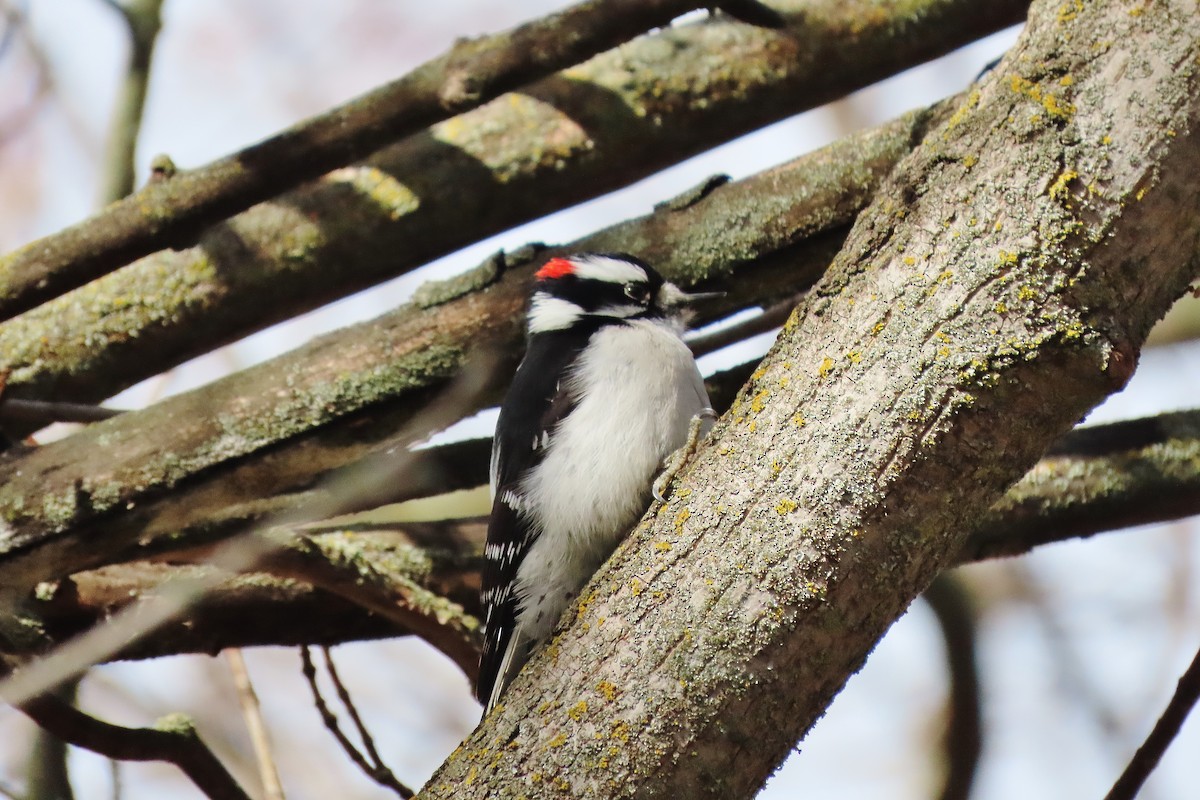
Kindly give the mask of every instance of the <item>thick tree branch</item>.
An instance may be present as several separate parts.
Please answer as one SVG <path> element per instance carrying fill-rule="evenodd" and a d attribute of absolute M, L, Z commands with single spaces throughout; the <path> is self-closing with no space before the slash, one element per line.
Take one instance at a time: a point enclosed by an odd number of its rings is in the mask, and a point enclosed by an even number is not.
<path fill-rule="evenodd" d="M 0 365 L 12 369 L 12 395 L 40 400 L 99 401 L 130 385 L 248 333 L 403 272 L 488 235 L 627 184 L 690 155 L 768 123 L 828 101 L 1021 19 L 1025 0 L 995 0 L 982 7 L 972 0 L 922 0 L 888 11 L 867 0 L 779 0 L 777 8 L 802 17 L 803 23 L 784 34 L 720 20 L 661 31 L 394 145 L 363 165 L 336 171 L 315 184 L 258 207 L 206 232 L 193 248 L 157 254 L 0 326 Z"/>
<path fill-rule="evenodd" d="M 266 645 L 335 644 L 351 641 L 385 638 L 408 633 L 387 617 L 370 613 L 357 604 L 294 580 L 277 579 L 261 573 L 227 577 L 196 607 L 154 635 L 119 652 L 115 659 L 139 659 L 186 653 L 215 654 L 226 648 Z M 104 621 L 121 610 L 155 595 L 162 586 L 172 581 L 189 580 L 215 568 L 142 562 L 112 566 L 79 574 L 51 585 L 29 605 L 44 633 L 43 649 L 13 653 L 22 656 L 36 655 Z"/>
<path fill-rule="evenodd" d="M 114 759 L 137 761 L 157 760 L 170 762 L 180 768 L 204 794 L 213 800 L 250 800 L 248 796 L 199 738 L 191 722 L 181 714 L 161 719 L 155 728 L 128 728 L 101 721 L 52 696 L 44 696 L 28 701 L 20 709 L 42 727 L 67 742 Z"/>
<path fill-rule="evenodd" d="M 465 276 L 422 289 L 412 303 L 378 319 L 321 338 L 293 352 L 196 390 L 93 426 L 66 439 L 28 452 L 10 451 L 0 462 L 0 509 L 10 526 L 0 534 L 0 583 L 27 584 L 87 568 L 140 533 L 160 511 L 169 526 L 173 507 L 158 509 L 150 502 L 167 491 L 187 509 L 201 508 L 205 497 L 182 499 L 176 487 L 189 486 L 203 496 L 219 467 L 237 473 L 233 497 L 215 489 L 217 509 L 311 485 L 315 475 L 363 457 L 373 447 L 389 441 L 430 398 L 434 389 L 459 369 L 470 346 L 479 340 L 515 354 L 522 336 L 522 319 L 532 267 L 512 257 L 497 257 Z M 818 276 L 844 235 L 844 230 L 879 181 L 931 121 L 949 112 L 946 105 L 907 115 L 877 130 L 861 134 L 758 176 L 716 188 L 700 200 L 611 227 L 569 245 L 562 250 L 626 250 L 645 257 L 686 286 L 737 272 L 732 292 L 706 309 L 707 317 L 792 296 Z M 73 535 L 91 523 L 107 538 Z M 497 395 L 480 396 L 485 405 Z M 697 229 L 711 232 L 697 240 Z"/>
<path fill-rule="evenodd" d="M 1063 3 L 1036 0 L 1020 42 L 971 96 L 900 165 L 856 224 L 838 258 L 795 315 L 696 460 L 679 474 L 667 504 L 655 507 L 583 591 L 575 622 L 529 662 L 497 707 L 431 779 L 422 797 L 456 797 L 470 774 L 473 795 L 547 797 L 602 791 L 608 797 L 749 797 L 793 748 L 894 620 L 954 557 L 983 511 L 1086 411 L 1128 380 L 1148 330 L 1200 270 L 1200 184 L 1200 12 L 1191 0 L 1142 5 L 1134 15 L 1123 2 Z"/>
<path fill-rule="evenodd" d="M 100 213 L 57 234 L 32 243 L 0 260 L 0 320 L 9 318 L 143 256 L 168 247 L 191 246 L 202 229 L 296 185 L 363 158 L 387 144 L 611 48 L 651 28 L 666 25 L 676 16 L 705 4 L 685 0 L 591 0 L 504 33 L 458 42 L 449 53 L 425 64 L 399 80 L 216 162 L 152 183 L 128 198 L 113 203 Z"/>

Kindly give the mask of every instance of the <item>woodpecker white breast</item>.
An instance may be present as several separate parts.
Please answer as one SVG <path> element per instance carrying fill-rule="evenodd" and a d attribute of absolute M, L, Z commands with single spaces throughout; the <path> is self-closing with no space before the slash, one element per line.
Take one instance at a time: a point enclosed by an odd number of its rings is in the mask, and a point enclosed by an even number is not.
<path fill-rule="evenodd" d="M 482 600 L 485 611 L 484 644 L 477 695 L 489 710 L 535 648 L 549 637 L 570 602 L 649 505 L 654 476 L 669 455 L 685 443 L 691 418 L 708 411 L 708 398 L 694 360 L 683 339 L 685 303 L 698 296 L 685 294 L 647 265 L 627 254 L 585 254 L 549 260 L 538 272 L 529 310 L 527 351 L 501 409 L 492 451 L 491 478 L 493 504 L 485 553 Z"/>

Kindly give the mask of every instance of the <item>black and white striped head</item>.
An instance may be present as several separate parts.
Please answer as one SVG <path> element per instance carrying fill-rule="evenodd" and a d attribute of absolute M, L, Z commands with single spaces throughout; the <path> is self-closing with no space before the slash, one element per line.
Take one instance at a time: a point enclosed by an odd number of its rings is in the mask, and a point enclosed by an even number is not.
<path fill-rule="evenodd" d="M 626 254 L 586 253 L 551 259 L 538 270 L 528 318 L 529 334 L 569 329 L 579 321 L 587 319 L 626 321 L 641 319 L 665 320 L 682 326 L 684 307 L 687 303 L 710 295 L 686 294 L 643 261 Z"/>

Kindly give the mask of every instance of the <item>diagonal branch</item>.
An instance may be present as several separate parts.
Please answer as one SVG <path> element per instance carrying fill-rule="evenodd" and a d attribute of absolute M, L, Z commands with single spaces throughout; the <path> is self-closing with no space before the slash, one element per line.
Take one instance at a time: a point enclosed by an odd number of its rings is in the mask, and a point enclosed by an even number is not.
<path fill-rule="evenodd" d="M 137 761 L 166 761 L 179 767 L 205 795 L 214 800 L 250 800 L 248 796 L 197 735 L 191 721 L 181 714 L 161 719 L 155 728 L 128 728 L 101 721 L 52 696 L 42 696 L 26 702 L 19 708 L 40 726 L 65 741 L 113 759 Z"/>
<path fill-rule="evenodd" d="M 1105 800 L 1134 800 L 1142 786 L 1178 733 L 1184 722 L 1200 698 L 1200 650 L 1179 680 L 1175 692 L 1164 711 L 1145 741 L 1107 795 Z"/>
<path fill-rule="evenodd" d="M 478 796 L 582 794 L 602 785 L 607 797 L 751 797 L 817 719 L 888 628 L 953 558 L 982 513 L 1088 410 L 1128 381 L 1147 332 L 1200 270 L 1200 184 L 1200 20 L 1193 1 L 1159 4 L 1135 16 L 1121 0 L 1075 4 L 1067 14 L 1059 0 L 1036 0 L 1017 46 L 955 112 L 900 163 L 858 220 L 834 263 L 785 326 L 777 342 L 694 461 L 676 477 L 669 502 L 653 509 L 582 592 L 575 620 L 518 675 L 505 697 L 427 783 L 421 797 L 450 799 L 470 774 Z M 542 788 L 537 774 L 563 782 Z"/>
<path fill-rule="evenodd" d="M 387 144 L 615 46 L 651 28 L 668 24 L 672 18 L 706 4 L 685 0 L 591 0 L 504 33 L 457 43 L 449 53 L 424 65 L 399 80 L 216 162 L 152 183 L 128 198 L 113 203 L 100 213 L 53 236 L 31 243 L 0 262 L 0 320 L 9 318 L 159 249 L 191 245 L 202 229 L 296 185 L 363 158 Z"/>
<path fill-rule="evenodd" d="M 11 585 L 51 578 L 86 568 L 139 533 L 118 531 L 111 523 L 127 519 L 142 527 L 155 510 L 147 501 L 224 468 L 238 471 L 246 501 L 310 485 L 315 475 L 359 458 L 403 429 L 413 409 L 428 401 L 432 390 L 459 369 L 471 342 L 486 341 L 507 353 L 517 353 L 522 335 L 522 316 L 534 263 L 501 255 L 461 278 L 423 288 L 412 303 L 378 319 L 325 336 L 297 350 L 194 391 L 169 398 L 145 410 L 120 416 L 30 452 L 12 452 L 0 461 L 0 508 L 10 526 L 0 532 L 0 572 Z M 565 250 L 628 250 L 660 266 L 665 275 L 687 285 L 734 273 L 733 291 L 704 310 L 709 317 L 795 295 L 821 273 L 862 203 L 911 142 L 950 108 L 947 104 L 909 115 L 760 175 L 712 190 L 703 200 L 622 223 L 570 244 Z M 72 534 L 94 522 L 114 535 L 110 544 Z M 694 239 L 695 230 L 712 231 L 702 242 Z M 497 394 L 484 394 L 479 401 L 494 402 Z M 261 452 L 267 461 L 246 459 Z"/>
<path fill-rule="evenodd" d="M 922 0 L 885 8 L 867 0 L 778 0 L 776 7 L 802 17 L 805 23 L 782 34 L 718 19 L 659 31 L 389 147 L 363 165 L 337 170 L 316 183 L 256 207 L 207 231 L 193 248 L 156 254 L 0 326 L 0 363 L 11 368 L 10 394 L 36 400 L 100 401 L 139 381 L 239 337 L 417 267 L 486 236 L 631 183 L 684 158 L 772 122 L 824 103 L 1022 19 L 1026 0 Z"/>

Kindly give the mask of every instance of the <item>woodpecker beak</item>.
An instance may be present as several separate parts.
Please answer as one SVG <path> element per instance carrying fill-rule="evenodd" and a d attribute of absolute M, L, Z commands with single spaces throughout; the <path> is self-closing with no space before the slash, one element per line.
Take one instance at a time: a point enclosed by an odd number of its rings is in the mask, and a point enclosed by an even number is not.
<path fill-rule="evenodd" d="M 684 292 L 672 283 L 668 282 L 662 285 L 657 294 L 656 300 L 659 307 L 665 309 L 672 309 L 677 307 L 690 305 L 703 301 L 723 297 L 726 292 L 714 292 L 688 293 Z"/>

